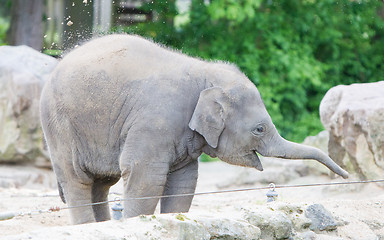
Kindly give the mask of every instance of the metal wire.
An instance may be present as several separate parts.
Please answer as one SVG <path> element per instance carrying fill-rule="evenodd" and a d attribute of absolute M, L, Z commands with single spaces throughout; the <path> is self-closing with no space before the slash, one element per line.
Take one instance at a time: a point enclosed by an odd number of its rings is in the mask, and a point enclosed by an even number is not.
<path fill-rule="evenodd" d="M 46 209 L 35 210 L 27 212 L 22 212 L 8 213 L 0 214 L 0 220 L 5 220 L 13 218 L 15 216 L 21 216 L 38 214 L 45 213 L 49 213 L 67 209 L 70 209 L 86 207 L 111 203 L 114 202 L 130 201 L 137 200 L 141 200 L 158 199 L 176 197 L 185 197 L 206 195 L 217 194 L 230 193 L 251 191 L 262 190 L 268 190 L 272 187 L 275 189 L 289 188 L 312 187 L 324 186 L 341 185 L 359 184 L 376 183 L 384 183 L 384 179 L 377 180 L 353 181 L 345 182 L 323 183 L 302 184 L 290 185 L 274 185 L 269 184 L 269 186 L 265 187 L 244 188 L 240 189 L 222 190 L 205 192 L 191 193 L 170 195 L 141 197 L 129 198 L 122 199 L 118 198 L 111 200 L 93 203 L 84 204 L 75 206 L 53 207 Z"/>
<path fill-rule="evenodd" d="M 223 190 L 204 192 L 193 193 L 179 194 L 170 195 L 154 196 L 142 197 L 128 198 L 118 199 L 118 201 L 146 200 L 153 199 L 158 199 L 176 197 L 181 197 L 196 196 L 216 194 L 230 193 L 250 191 L 263 190 L 268 190 L 271 188 L 271 184 L 267 187 L 261 187 L 247 188 L 239 189 Z M 324 183 L 303 184 L 289 185 L 274 185 L 273 187 L 276 189 L 289 188 L 312 187 L 324 186 L 341 185 L 360 184 L 373 183 L 377 183 L 384 182 L 384 178 L 379 180 L 375 180 L 355 181 L 344 182 Z M 116 202 L 116 200 L 110 200 L 106 201 L 86 204 L 75 206 L 68 206 L 60 209 L 68 209 L 84 207 L 95 205 L 105 204 L 113 202 Z"/>

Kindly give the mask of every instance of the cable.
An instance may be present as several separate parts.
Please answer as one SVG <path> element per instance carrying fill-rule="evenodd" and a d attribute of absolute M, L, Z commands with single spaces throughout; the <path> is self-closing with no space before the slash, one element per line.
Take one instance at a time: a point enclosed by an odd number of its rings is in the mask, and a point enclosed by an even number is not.
<path fill-rule="evenodd" d="M 165 198 L 176 197 L 180 197 L 197 196 L 215 194 L 229 193 L 240 192 L 261 190 L 276 189 L 290 188 L 311 187 L 325 186 L 340 185 L 359 184 L 376 183 L 384 182 L 384 179 L 377 180 L 353 181 L 345 182 L 323 183 L 302 184 L 290 185 L 275 185 L 272 183 L 267 187 L 259 187 L 238 189 L 224 190 L 204 192 L 192 193 L 181 194 L 158 196 L 139 197 L 122 199 L 118 198 L 111 200 L 105 201 L 74 206 L 56 207 L 52 207 L 48 209 L 43 209 L 26 212 L 10 212 L 0 213 L 0 220 L 6 220 L 11 219 L 16 216 L 32 215 L 33 214 L 49 213 L 67 209 L 70 209 L 86 207 L 97 205 L 106 204 L 114 202 L 130 201 L 137 200 L 160 199 Z"/>
<path fill-rule="evenodd" d="M 85 207 L 89 206 L 109 203 L 119 201 L 145 200 L 152 199 L 158 199 L 174 197 L 178 197 L 197 196 L 215 194 L 229 193 L 249 191 L 264 190 L 271 189 L 271 185 L 267 187 L 262 187 L 248 188 L 238 189 L 224 190 L 204 192 L 192 193 L 181 194 L 169 195 L 156 196 L 140 197 L 110 200 L 101 202 L 85 204 L 83 205 L 63 207 L 62 209 L 67 209 Z M 358 184 L 375 183 L 384 182 L 384 178 L 379 180 L 354 181 L 346 182 L 322 183 L 307 184 L 287 185 L 273 185 L 272 187 L 277 189 L 288 188 L 311 187 L 324 186 L 339 185 Z"/>

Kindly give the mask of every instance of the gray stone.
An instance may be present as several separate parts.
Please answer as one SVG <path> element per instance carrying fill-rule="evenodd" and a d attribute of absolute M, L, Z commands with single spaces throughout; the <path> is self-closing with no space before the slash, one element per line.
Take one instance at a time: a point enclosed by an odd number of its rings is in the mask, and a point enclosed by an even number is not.
<path fill-rule="evenodd" d="M 311 219 L 312 223 L 311 222 L 310 229 L 313 231 L 317 232 L 324 231 L 329 231 L 334 230 L 338 227 L 337 223 L 331 214 L 320 204 L 314 204 L 309 206 L 308 206 L 306 210 L 305 211 L 305 216 L 310 219 Z"/>
<path fill-rule="evenodd" d="M 328 131 L 324 130 L 325 131 L 322 131 L 318 134 L 315 136 L 309 136 L 304 139 L 303 144 L 315 147 L 322 150 L 323 152 L 328 153 L 328 147 L 329 135 Z"/>
<path fill-rule="evenodd" d="M 260 239 L 260 230 L 256 227 L 244 222 L 234 220 L 209 217 L 195 217 L 188 214 L 163 214 L 161 215 L 141 216 L 120 221 L 111 221 L 71 226 L 46 228 L 19 235 L 9 236 L 0 239 L 14 240 L 29 239 L 55 239 L 59 240 L 63 239 L 78 239 L 82 240 L 89 239 L 101 240 L 108 239 L 150 239 L 157 240 L 178 239 L 199 240 L 222 239 L 229 240 L 240 239 L 255 240 Z"/>
<path fill-rule="evenodd" d="M 261 206 L 256 206 L 251 209 L 240 208 L 243 214 L 242 218 L 251 224 L 258 227 L 261 231 L 261 239 L 267 240 L 278 239 L 303 239 L 307 240 L 314 239 L 327 239 L 325 238 L 319 238 L 319 233 L 329 233 L 326 231 L 331 231 L 337 228 L 337 223 L 329 212 L 320 204 L 316 204 L 306 207 L 301 204 L 291 204 L 277 201 Z"/>
<path fill-rule="evenodd" d="M 324 126 L 329 133 L 329 141 L 328 145 L 329 155 L 339 164 L 350 172 L 355 173 L 362 179 L 377 179 L 384 175 L 384 81 L 379 82 L 362 84 L 354 84 L 347 86 L 342 85 L 331 88 L 324 97 L 320 105 L 320 114 L 321 120 Z"/>
<path fill-rule="evenodd" d="M 261 232 L 259 228 L 255 226 L 245 222 L 232 219 L 222 218 L 210 218 L 198 217 L 196 221 L 204 226 L 208 231 L 210 235 L 210 239 L 220 239 L 227 240 L 244 239 L 255 240 L 260 238 Z"/>
<path fill-rule="evenodd" d="M 170 215 L 162 215 L 154 217 L 153 215 L 150 219 L 154 219 L 158 221 L 161 225 L 155 225 L 154 230 L 160 231 L 160 233 L 166 233 L 169 239 L 210 239 L 210 234 L 207 228 L 202 224 L 196 220 L 191 218 L 185 214 L 174 214 Z M 148 237 L 155 234 L 155 231 L 150 231 Z"/>
<path fill-rule="evenodd" d="M 331 236 L 323 234 L 317 234 L 311 231 L 307 231 L 309 232 L 305 232 L 297 234 L 293 239 L 296 240 L 344 240 L 343 238 L 339 237 Z"/>
<path fill-rule="evenodd" d="M 280 211 L 276 211 L 271 208 L 266 209 L 259 209 L 256 211 L 251 211 L 243 208 L 244 215 L 244 219 L 253 225 L 258 227 L 261 231 L 261 238 L 265 240 L 270 239 L 285 239 L 291 237 L 293 234 L 293 226 L 292 222 L 287 215 Z"/>
<path fill-rule="evenodd" d="M 57 181 L 51 170 L 43 168 L 38 168 L 30 166 L 14 166 L 0 165 L 0 188 L 27 188 L 34 189 L 53 188 L 57 188 Z"/>
<path fill-rule="evenodd" d="M 294 237 L 294 240 L 316 240 L 317 238 L 317 234 L 311 231 L 305 231 L 307 232 L 299 233 Z"/>
<path fill-rule="evenodd" d="M 282 202 L 277 202 L 273 205 L 276 206 L 273 208 L 286 214 L 291 221 L 296 232 L 303 232 L 308 231 L 312 221 L 305 216 L 305 212 L 302 205 L 290 204 Z"/>
<path fill-rule="evenodd" d="M 43 137 L 40 125 L 39 110 L 39 101 L 42 88 L 49 75 L 57 63 L 57 60 L 26 46 L 20 46 L 16 47 L 8 46 L 1 46 L 0 49 L 0 144 L 0 162 L 32 162 L 38 165 L 49 166 L 47 153 L 44 148 Z"/>
<path fill-rule="evenodd" d="M 305 240 L 319 239 L 330 240 L 341 239 L 329 235 L 336 235 L 338 232 L 318 231 L 309 228 L 314 221 L 324 222 L 324 215 L 328 216 L 326 210 L 320 205 L 312 205 L 304 212 L 305 205 L 299 204 L 292 204 L 281 202 L 273 202 L 273 203 L 262 205 L 256 205 L 248 209 L 242 208 L 238 208 L 229 215 L 223 214 L 218 214 L 214 216 L 203 216 L 191 213 L 173 214 L 144 215 L 133 218 L 96 223 L 71 226 L 44 228 L 19 235 L 7 236 L 1 239 L 13 240 L 20 239 L 51 239 L 53 235 L 55 239 L 77 239 L 81 240 L 90 239 L 159 239 L 163 240 L 172 239 L 184 239 L 199 240 L 222 239 L 226 240 L 245 239 L 256 240 L 260 239 L 267 240 L 282 239 Z M 315 212 L 313 220 L 306 218 L 306 214 Z M 327 230 L 332 228 L 323 227 Z"/>

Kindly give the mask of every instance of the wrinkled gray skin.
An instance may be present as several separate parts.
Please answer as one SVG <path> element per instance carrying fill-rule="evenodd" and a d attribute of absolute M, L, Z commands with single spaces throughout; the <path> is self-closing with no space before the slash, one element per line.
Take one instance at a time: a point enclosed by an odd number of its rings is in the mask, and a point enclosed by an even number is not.
<path fill-rule="evenodd" d="M 257 89 L 236 67 L 225 63 L 201 61 L 161 47 L 140 37 L 125 35 L 112 35 L 93 40 L 69 53 L 58 65 L 44 88 L 41 99 L 41 116 L 43 128 L 63 199 L 70 206 L 74 206 L 107 200 L 109 188 L 123 177 L 125 198 L 191 193 L 195 191 L 198 174 L 198 157 L 203 152 L 231 164 L 263 169 L 256 152 L 264 156 L 282 157 L 292 159 L 315 159 L 345 178 L 349 175 L 325 154 L 317 149 L 287 141 L 280 136 L 274 126 Z M 108 204 L 70 209 L 71 222 L 77 224 L 110 219 Z M 159 199 L 124 201 L 124 217 L 131 217 L 143 214 L 153 214 Z M 188 212 L 193 197 L 161 198 L 161 213 Z"/>

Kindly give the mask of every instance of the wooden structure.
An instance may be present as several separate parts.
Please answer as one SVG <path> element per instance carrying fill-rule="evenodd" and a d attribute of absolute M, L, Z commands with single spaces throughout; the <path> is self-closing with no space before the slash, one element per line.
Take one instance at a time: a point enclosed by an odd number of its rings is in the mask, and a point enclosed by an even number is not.
<path fill-rule="evenodd" d="M 144 4 L 154 2 L 149 0 L 47 0 L 47 21 L 45 39 L 45 48 L 50 49 L 58 49 L 65 50 L 73 48 L 96 35 L 102 35 L 108 33 L 113 26 L 119 26 L 130 25 L 142 22 L 151 21 L 154 19 L 152 10 L 143 8 Z"/>
<path fill-rule="evenodd" d="M 145 9 L 143 8 L 144 4 L 151 2 L 150 0 L 121 0 L 115 9 L 115 24 L 118 25 L 130 25 L 142 22 L 152 21 L 153 19 L 153 11 L 150 9 Z"/>

